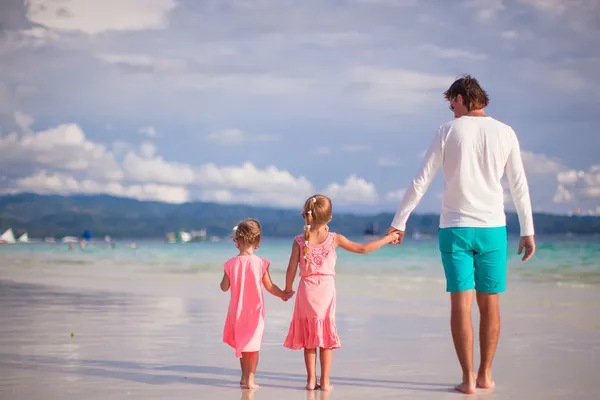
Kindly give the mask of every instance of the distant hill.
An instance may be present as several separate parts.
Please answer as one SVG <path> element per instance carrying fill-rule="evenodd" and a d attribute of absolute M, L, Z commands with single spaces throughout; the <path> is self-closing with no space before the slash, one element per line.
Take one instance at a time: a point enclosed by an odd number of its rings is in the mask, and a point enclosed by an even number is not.
<path fill-rule="evenodd" d="M 85 230 L 91 231 L 96 238 L 105 236 L 135 238 L 162 238 L 168 232 L 206 228 L 209 235 L 223 236 L 230 234 L 233 226 L 242 218 L 255 217 L 261 221 L 265 236 L 292 236 L 302 232 L 303 224 L 298 210 L 280 209 L 242 205 L 230 205 L 199 202 L 180 204 L 172 204 L 113 197 L 106 195 L 85 196 L 81 195 L 71 196 L 20 194 L 0 197 L 0 232 L 12 227 L 17 236 L 26 231 L 30 237 L 41 238 L 49 236 L 58 237 L 69 235 L 79 236 Z M 537 234 L 565 234 L 569 232 L 580 235 L 600 233 L 600 217 L 568 216 L 537 213 L 534 217 Z M 393 213 L 381 213 L 374 215 L 335 214 L 334 219 L 330 225 L 331 229 L 349 235 L 360 235 L 372 223 L 385 231 L 393 218 Z M 408 222 L 407 231 L 425 234 L 436 234 L 439 216 L 434 214 L 413 214 Z M 518 220 L 516 214 L 507 214 L 508 230 L 515 235 L 519 233 Z"/>

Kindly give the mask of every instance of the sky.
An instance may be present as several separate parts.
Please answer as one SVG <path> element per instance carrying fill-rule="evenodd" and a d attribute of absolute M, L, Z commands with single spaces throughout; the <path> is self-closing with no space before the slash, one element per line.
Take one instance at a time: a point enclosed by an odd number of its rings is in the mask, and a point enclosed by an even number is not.
<path fill-rule="evenodd" d="M 478 79 L 491 98 L 488 114 L 512 126 L 519 138 L 535 211 L 600 213 L 600 1 L 594 0 L 279 0 L 0 0 L 0 193 L 104 194 L 175 203 L 205 201 L 300 208 L 305 198 L 316 192 L 331 196 L 335 209 L 358 213 L 395 211 L 438 127 L 453 117 L 442 94 L 458 75 L 469 73 Z M 439 212 L 443 182 L 440 172 L 416 212 Z M 514 208 L 508 195 L 506 209 Z"/>

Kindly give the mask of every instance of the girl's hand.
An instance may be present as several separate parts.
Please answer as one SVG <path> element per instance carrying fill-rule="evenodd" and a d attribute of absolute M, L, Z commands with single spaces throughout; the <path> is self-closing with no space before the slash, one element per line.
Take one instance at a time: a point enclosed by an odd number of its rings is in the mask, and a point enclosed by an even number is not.
<path fill-rule="evenodd" d="M 287 302 L 295 293 L 294 291 L 290 291 L 286 290 L 281 298 L 284 302 Z"/>
<path fill-rule="evenodd" d="M 386 238 L 388 244 L 393 243 L 399 241 L 401 236 L 399 231 L 395 230 L 397 231 L 388 232 L 385 238 Z"/>

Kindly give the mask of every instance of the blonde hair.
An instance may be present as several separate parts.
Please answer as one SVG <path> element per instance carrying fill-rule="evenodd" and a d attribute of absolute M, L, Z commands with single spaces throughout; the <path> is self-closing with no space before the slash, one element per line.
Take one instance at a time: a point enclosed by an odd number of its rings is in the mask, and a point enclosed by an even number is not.
<path fill-rule="evenodd" d="M 258 246 L 260 242 L 262 230 L 260 222 L 255 219 L 249 218 L 242 221 L 234 228 L 233 237 L 239 244 L 250 246 Z"/>
<path fill-rule="evenodd" d="M 332 204 L 330 198 L 324 195 L 317 194 L 307 199 L 304 205 L 303 212 L 302 214 L 306 222 L 304 230 L 305 245 L 304 248 L 304 257 L 306 258 L 308 252 L 308 248 L 307 244 L 310 238 L 310 229 L 312 224 L 319 225 L 323 225 L 329 222 L 332 216 Z"/>

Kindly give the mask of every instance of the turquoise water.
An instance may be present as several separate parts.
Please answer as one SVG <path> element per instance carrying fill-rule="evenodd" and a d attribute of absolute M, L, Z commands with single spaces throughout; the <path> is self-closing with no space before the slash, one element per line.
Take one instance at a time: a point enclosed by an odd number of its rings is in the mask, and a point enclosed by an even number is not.
<path fill-rule="evenodd" d="M 67 244 L 58 243 L 54 244 L 40 243 L 6 245 L 0 246 L 0 261 L 2 265 L 20 268 L 51 268 L 74 267 L 100 269 L 105 268 L 108 274 L 114 268 L 125 271 L 152 271 L 179 274 L 196 274 L 221 270 L 223 262 L 236 254 L 236 249 L 228 239 L 223 241 L 180 244 L 168 244 L 161 241 L 136 241 L 137 249 L 129 248 L 130 241 L 118 242 L 114 249 L 101 241 L 89 243 L 85 250 L 78 247 L 70 250 Z M 518 238 L 512 238 L 509 242 L 509 279 L 536 282 L 555 282 L 569 284 L 600 285 L 600 241 L 598 237 L 539 237 L 537 241 L 538 249 L 534 259 L 524 264 L 517 255 Z M 387 246 L 371 254 L 357 255 L 339 249 L 337 269 L 339 276 L 347 275 L 407 277 L 439 281 L 445 279 L 437 248 L 437 239 L 420 240 L 408 239 L 400 246 Z M 284 271 L 287 265 L 293 239 L 265 238 L 261 244 L 258 254 L 270 260 L 274 273 Z M 364 242 L 366 238 L 352 238 Z"/>

